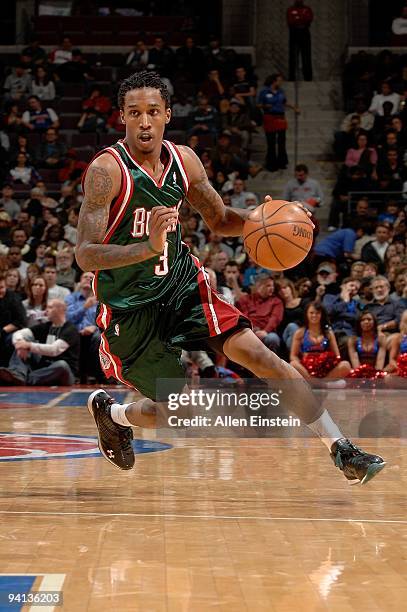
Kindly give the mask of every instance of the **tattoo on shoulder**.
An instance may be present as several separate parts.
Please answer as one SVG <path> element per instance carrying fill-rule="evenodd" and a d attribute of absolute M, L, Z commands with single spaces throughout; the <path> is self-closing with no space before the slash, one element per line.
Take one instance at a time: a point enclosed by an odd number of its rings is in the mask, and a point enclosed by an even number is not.
<path fill-rule="evenodd" d="M 92 166 L 88 169 L 86 189 L 86 199 L 88 205 L 93 205 L 102 206 L 110 203 L 113 181 L 106 169 L 98 166 Z"/>

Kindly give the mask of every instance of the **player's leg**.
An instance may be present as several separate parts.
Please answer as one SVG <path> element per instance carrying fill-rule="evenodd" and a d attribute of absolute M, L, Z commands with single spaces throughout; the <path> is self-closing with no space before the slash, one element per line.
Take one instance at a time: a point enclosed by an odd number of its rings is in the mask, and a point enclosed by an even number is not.
<path fill-rule="evenodd" d="M 320 437 L 322 441 L 328 448 L 336 466 L 342 470 L 347 478 L 351 480 L 357 479 L 364 484 L 384 467 L 385 463 L 381 457 L 366 453 L 355 446 L 344 437 L 330 416 L 327 410 L 323 408 L 308 384 L 297 370 L 269 350 L 264 345 L 251 329 L 244 329 L 228 337 L 223 344 L 223 352 L 233 361 L 251 371 L 258 377 L 264 379 L 277 379 L 287 381 L 293 381 L 291 395 L 287 400 L 291 408 L 310 429 Z M 289 384 L 286 390 L 289 394 Z"/>

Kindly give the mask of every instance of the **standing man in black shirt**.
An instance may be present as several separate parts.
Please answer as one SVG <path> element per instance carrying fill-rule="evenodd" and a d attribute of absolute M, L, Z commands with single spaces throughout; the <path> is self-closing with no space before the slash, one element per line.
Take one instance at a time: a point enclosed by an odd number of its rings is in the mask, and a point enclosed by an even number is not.
<path fill-rule="evenodd" d="M 8 368 L 0 368 L 0 384 L 17 385 L 72 385 L 78 372 L 80 338 L 79 333 L 73 324 L 65 320 L 66 305 L 62 300 L 54 299 L 49 301 L 46 310 L 49 322 L 37 325 L 17 331 L 13 336 L 13 342 L 15 349 Z"/>

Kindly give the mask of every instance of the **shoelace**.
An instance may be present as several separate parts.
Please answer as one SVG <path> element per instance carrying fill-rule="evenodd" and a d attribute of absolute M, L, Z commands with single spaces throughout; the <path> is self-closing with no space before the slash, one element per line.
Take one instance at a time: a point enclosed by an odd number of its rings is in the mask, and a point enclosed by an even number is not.
<path fill-rule="evenodd" d="M 339 468 L 339 469 L 343 469 L 343 463 L 341 453 L 357 453 L 347 458 L 347 461 L 352 464 L 355 464 L 355 462 L 358 458 L 358 454 L 362 452 L 360 448 L 348 441 L 346 448 L 338 449 L 335 456 L 335 466 Z"/>

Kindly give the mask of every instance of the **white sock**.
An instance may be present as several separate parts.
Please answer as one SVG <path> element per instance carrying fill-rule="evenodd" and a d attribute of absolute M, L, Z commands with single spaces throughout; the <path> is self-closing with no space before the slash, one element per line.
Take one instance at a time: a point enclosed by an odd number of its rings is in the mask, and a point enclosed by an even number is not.
<path fill-rule="evenodd" d="M 132 424 L 128 420 L 126 416 L 126 410 L 129 404 L 118 404 L 116 403 L 111 405 L 111 417 L 114 422 L 120 425 L 129 427 L 128 426 L 132 427 Z"/>
<path fill-rule="evenodd" d="M 333 444 L 339 439 L 344 438 L 343 434 L 342 434 L 337 426 L 330 416 L 326 409 L 318 419 L 311 423 L 307 424 L 308 427 L 321 438 L 321 440 L 327 447 L 330 451 Z"/>

